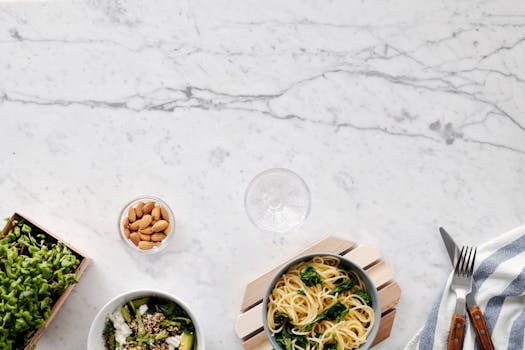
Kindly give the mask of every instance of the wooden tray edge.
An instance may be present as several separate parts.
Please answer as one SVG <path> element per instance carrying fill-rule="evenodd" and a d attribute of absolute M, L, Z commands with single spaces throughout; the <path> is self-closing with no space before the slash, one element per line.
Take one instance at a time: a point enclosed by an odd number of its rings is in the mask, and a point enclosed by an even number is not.
<path fill-rule="evenodd" d="M 78 268 L 77 269 L 77 279 L 79 282 L 82 275 L 83 275 L 88 266 L 92 263 L 92 259 L 88 258 L 84 253 L 66 242 L 28 217 L 17 212 L 16 212 L 10 216 L 2 231 L 1 237 L 11 229 L 13 225 L 12 221 L 18 217 L 26 221 L 54 239 L 64 244 L 72 251 L 82 258 Z M 45 331 L 52 322 L 67 299 L 71 293 L 73 289 L 78 283 L 76 283 L 69 286 L 54 304 L 51 310 L 51 315 L 46 320 L 45 324 L 35 332 L 24 348 L 24 350 L 31 350 L 41 337 Z"/>

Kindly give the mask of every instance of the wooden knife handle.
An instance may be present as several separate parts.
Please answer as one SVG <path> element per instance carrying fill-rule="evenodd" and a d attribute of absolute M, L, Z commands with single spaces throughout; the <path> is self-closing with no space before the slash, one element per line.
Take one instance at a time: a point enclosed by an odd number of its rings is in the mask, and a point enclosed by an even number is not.
<path fill-rule="evenodd" d="M 454 314 L 451 322 L 448 340 L 447 350 L 462 350 L 464 332 L 465 326 L 465 319 L 466 321 L 465 315 L 461 314 Z"/>
<path fill-rule="evenodd" d="M 477 305 L 468 308 L 469 315 L 470 315 L 473 326 L 474 326 L 477 337 L 482 350 L 494 350 L 494 346 L 491 339 L 484 317 L 480 309 Z"/>

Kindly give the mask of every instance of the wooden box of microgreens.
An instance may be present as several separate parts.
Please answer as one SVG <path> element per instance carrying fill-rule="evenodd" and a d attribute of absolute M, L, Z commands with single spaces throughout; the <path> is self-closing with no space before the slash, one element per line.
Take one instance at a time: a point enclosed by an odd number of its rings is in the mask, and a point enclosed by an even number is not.
<path fill-rule="evenodd" d="M 32 350 L 45 330 L 52 321 L 70 294 L 73 288 L 89 264 L 91 260 L 78 250 L 65 242 L 55 235 L 18 213 L 14 213 L 8 220 L 0 235 L 0 325 L 0 348 L 5 350 L 14 349 Z"/>

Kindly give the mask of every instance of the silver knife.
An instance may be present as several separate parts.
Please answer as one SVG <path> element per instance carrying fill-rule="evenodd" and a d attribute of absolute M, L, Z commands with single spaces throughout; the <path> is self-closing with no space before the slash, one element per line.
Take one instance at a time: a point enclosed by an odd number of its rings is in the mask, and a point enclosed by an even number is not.
<path fill-rule="evenodd" d="M 457 260 L 459 256 L 459 250 L 458 246 L 453 239 L 444 228 L 440 227 L 439 230 L 448 254 L 451 262 L 452 266 L 455 267 Z"/>
<path fill-rule="evenodd" d="M 490 334 L 488 331 L 484 317 L 475 299 L 476 289 L 475 283 L 472 283 L 472 291 L 466 296 L 466 302 L 471 321 L 475 329 L 478 340 L 482 350 L 494 350 L 494 346 L 491 339 Z M 459 256 L 459 248 L 453 239 L 444 228 L 440 227 L 439 230 L 453 267 L 454 267 Z"/>

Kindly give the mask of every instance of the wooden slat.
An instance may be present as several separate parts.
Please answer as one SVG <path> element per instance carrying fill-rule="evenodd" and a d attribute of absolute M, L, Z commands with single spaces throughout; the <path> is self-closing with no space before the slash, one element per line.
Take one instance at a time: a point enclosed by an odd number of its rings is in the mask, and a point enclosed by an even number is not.
<path fill-rule="evenodd" d="M 245 290 L 244 297 L 241 307 L 241 311 L 244 311 L 255 305 L 261 301 L 268 285 L 275 274 L 281 267 L 291 260 L 301 255 L 317 252 L 324 252 L 338 254 L 345 252 L 355 246 L 355 243 L 338 237 L 330 236 L 315 244 L 293 256 L 274 268 L 248 284 Z"/>
<path fill-rule="evenodd" d="M 378 249 L 374 247 L 359 245 L 344 255 L 344 257 L 349 259 L 359 266 L 365 268 L 381 258 L 381 255 Z"/>
<path fill-rule="evenodd" d="M 239 338 L 244 339 L 255 332 L 259 331 L 263 328 L 262 317 L 262 304 L 259 304 L 254 307 L 243 313 L 238 316 L 235 326 L 236 333 Z"/>
<path fill-rule="evenodd" d="M 401 294 L 401 290 L 399 286 L 396 282 L 392 282 L 381 289 L 378 292 L 381 308 L 381 312 L 384 313 L 388 310 L 393 308 L 394 306 L 398 304 Z"/>
<path fill-rule="evenodd" d="M 376 337 L 372 343 L 372 346 L 376 345 L 390 336 L 393 325 L 394 319 L 395 319 L 396 309 L 392 309 L 387 313 L 382 316 L 381 321 L 378 332 L 376 336 Z"/>
<path fill-rule="evenodd" d="M 390 281 L 393 280 L 393 276 L 390 270 L 384 261 L 381 260 L 380 262 L 366 270 L 370 278 L 374 284 L 378 289 Z"/>
<path fill-rule="evenodd" d="M 263 327 L 262 318 L 262 304 L 259 304 L 238 316 L 235 326 L 236 333 L 239 338 L 244 339 L 257 332 L 261 332 Z M 400 289 L 397 283 L 393 282 L 378 291 L 381 308 L 381 312 L 383 313 L 392 308 L 398 303 L 400 296 Z"/>
<path fill-rule="evenodd" d="M 244 349 L 249 350 L 273 350 L 273 348 L 269 342 L 264 332 L 260 332 L 262 333 L 259 333 L 253 337 L 247 340 L 243 343 Z"/>

